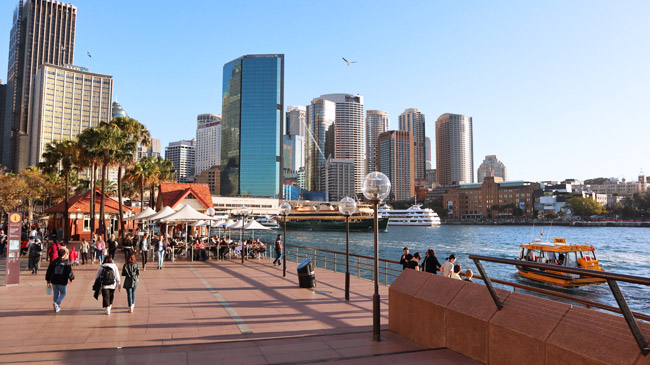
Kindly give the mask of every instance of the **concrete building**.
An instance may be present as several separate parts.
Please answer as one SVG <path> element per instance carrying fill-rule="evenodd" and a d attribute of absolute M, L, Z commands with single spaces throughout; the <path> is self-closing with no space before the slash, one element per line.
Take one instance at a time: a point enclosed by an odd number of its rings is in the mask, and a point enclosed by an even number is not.
<path fill-rule="evenodd" d="M 380 171 L 386 175 L 392 184 L 390 194 L 388 199 L 393 201 L 408 200 L 412 199 L 415 195 L 415 168 L 414 164 L 415 156 L 415 148 L 412 134 L 404 130 L 387 131 L 379 135 L 378 140 L 378 150 L 379 150 L 377 162 Z"/>
<path fill-rule="evenodd" d="M 161 152 L 161 139 L 152 137 L 150 140 L 150 145 L 148 146 L 139 145 L 137 149 L 136 162 L 143 158 L 148 157 L 155 157 L 162 156 Z"/>
<path fill-rule="evenodd" d="M 375 110 L 366 110 L 366 148 L 367 172 L 378 171 L 377 160 L 377 155 L 378 151 L 377 146 L 377 139 L 380 134 L 386 132 L 389 128 L 389 120 L 387 111 Z"/>
<path fill-rule="evenodd" d="M 427 187 L 432 188 L 430 187 L 435 187 L 436 183 L 436 170 L 434 169 L 430 169 L 426 170 L 426 183 Z"/>
<path fill-rule="evenodd" d="M 297 182 L 298 178 L 298 170 L 304 169 L 305 163 L 305 137 L 298 135 L 283 135 L 283 173 L 284 179 L 291 179 Z"/>
<path fill-rule="evenodd" d="M 306 128 L 307 124 L 306 111 L 306 107 L 302 106 L 288 106 L 286 114 L 286 135 L 298 135 L 304 137 L 306 136 Z"/>
<path fill-rule="evenodd" d="M 436 172 L 437 184 L 445 186 L 455 184 L 474 183 L 473 153 L 472 118 L 467 116 L 447 113 L 442 115 L 437 119 L 435 127 L 436 131 Z"/>
<path fill-rule="evenodd" d="M 31 101 L 32 85 L 39 66 L 46 64 L 61 66 L 74 63 L 75 32 L 77 9 L 74 5 L 52 0 L 19 0 L 14 12 L 9 45 L 7 83 L 7 94 L 5 108 L 5 118 L 2 130 L 2 164 L 17 172 L 21 171 L 28 166 L 30 160 L 32 121 L 30 114 L 32 110 Z"/>
<path fill-rule="evenodd" d="M 366 165 L 364 162 L 364 140 L 363 101 L 363 96 L 356 94 L 328 94 L 320 96 L 323 99 L 330 100 L 336 104 L 335 141 L 335 148 L 334 158 L 339 159 L 351 159 L 354 161 L 355 193 L 361 193 L 361 188 L 366 172 Z"/>
<path fill-rule="evenodd" d="M 314 98 L 306 109 L 309 128 L 305 142 L 305 189 L 309 191 L 321 191 L 320 178 L 320 170 L 324 160 L 330 156 L 334 156 L 335 152 L 335 131 L 336 109 L 336 103 L 322 98 Z"/>
<path fill-rule="evenodd" d="M 632 196 L 635 194 L 646 193 L 649 191 L 648 180 L 643 171 L 641 171 L 636 182 L 629 182 L 624 179 L 620 180 L 612 178 L 601 184 L 590 184 L 589 188 L 592 192 L 602 194 L 624 196 Z"/>
<path fill-rule="evenodd" d="M 42 160 L 41 156 L 47 143 L 66 139 L 73 140 L 85 129 L 98 126 L 100 122 L 108 122 L 111 118 L 113 83 L 112 76 L 86 72 L 84 68 L 69 65 L 63 66 L 56 66 L 48 64 L 42 64 L 38 69 L 32 86 L 32 90 L 30 138 L 30 150 L 28 164 L 34 167 Z"/>
<path fill-rule="evenodd" d="M 199 174 L 195 176 L 194 182 L 198 184 L 204 184 L 209 186 L 210 192 L 213 195 L 220 195 L 220 166 L 216 165 L 208 169 L 204 170 Z"/>
<path fill-rule="evenodd" d="M 399 117 L 399 130 L 407 131 L 410 132 L 413 137 L 415 160 L 414 159 L 415 173 L 415 180 L 425 180 L 426 162 L 425 131 L 425 115 L 416 108 L 408 108 Z"/>
<path fill-rule="evenodd" d="M 220 165 L 221 161 L 221 116 L 214 114 L 199 114 L 197 117 L 196 142 L 195 148 L 196 152 L 195 174 L 199 174 L 205 170 L 210 169 L 211 167 Z"/>
<path fill-rule="evenodd" d="M 426 171 L 431 170 L 432 170 L 432 159 L 431 140 L 429 137 L 425 137 L 425 177 L 426 175 Z"/>
<path fill-rule="evenodd" d="M 496 155 L 487 155 L 477 170 L 477 182 L 482 183 L 485 177 L 490 176 L 500 177 L 503 181 L 507 181 L 507 169 L 505 165 L 498 159 Z"/>
<path fill-rule="evenodd" d="M 176 173 L 177 181 L 181 183 L 191 182 L 194 175 L 195 165 L 195 139 L 190 140 L 183 140 L 169 143 L 165 150 L 165 159 L 172 161 L 173 165 L 173 169 Z"/>
<path fill-rule="evenodd" d="M 225 64 L 223 68 L 222 127 L 221 154 L 221 194 L 231 196 L 245 196 L 282 198 L 282 149 L 284 94 L 284 54 L 269 54 L 267 55 L 246 55 Z"/>
<path fill-rule="evenodd" d="M 354 159 L 341 159 L 328 157 L 323 163 L 321 170 L 321 186 L 323 186 L 326 197 L 325 201 L 338 201 L 344 197 L 349 196 L 351 197 L 355 195 L 355 185 L 354 187 L 355 178 Z"/>

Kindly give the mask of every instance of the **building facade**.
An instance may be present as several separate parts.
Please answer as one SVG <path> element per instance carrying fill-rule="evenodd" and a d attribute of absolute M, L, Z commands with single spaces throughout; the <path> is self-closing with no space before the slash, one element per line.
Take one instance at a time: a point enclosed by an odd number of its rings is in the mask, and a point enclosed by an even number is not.
<path fill-rule="evenodd" d="M 283 173 L 284 179 L 290 179 L 297 182 L 299 170 L 304 169 L 305 163 L 305 137 L 298 135 L 283 135 Z"/>
<path fill-rule="evenodd" d="M 496 155 L 487 155 L 482 163 L 477 170 L 477 178 L 479 183 L 483 182 L 484 178 L 488 176 L 492 176 L 499 177 L 505 181 L 507 181 L 507 169 L 505 165 L 498 159 Z"/>
<path fill-rule="evenodd" d="M 306 110 L 309 128 L 305 142 L 305 188 L 309 191 L 321 191 L 320 178 L 320 170 L 324 160 L 330 156 L 334 156 L 335 151 L 335 131 L 336 109 L 336 103 L 322 98 L 315 98 L 311 103 Z"/>
<path fill-rule="evenodd" d="M 410 132 L 413 138 L 415 158 L 414 162 L 415 170 L 415 180 L 425 180 L 426 162 L 425 130 L 425 115 L 416 108 L 408 108 L 399 117 L 399 130 L 407 131 Z"/>
<path fill-rule="evenodd" d="M 7 89 L 4 124 L 2 130 L 2 164 L 17 172 L 27 167 L 30 159 L 31 142 L 30 133 L 32 129 L 31 106 L 32 84 L 39 66 L 45 64 L 58 65 L 73 64 L 77 8 L 73 5 L 53 0 L 19 0 L 13 15 L 13 23 L 11 28 L 8 60 Z"/>
<path fill-rule="evenodd" d="M 618 179 L 611 179 L 601 184 L 592 184 L 588 186 L 591 192 L 602 194 L 624 196 L 632 196 L 636 194 L 646 193 L 650 191 L 647 178 L 642 170 L 638 177 L 638 181 L 634 182 L 627 181 L 623 178 L 620 182 Z"/>
<path fill-rule="evenodd" d="M 148 157 L 157 157 L 162 156 L 161 145 L 161 140 L 158 138 L 151 137 L 149 146 L 144 146 L 139 144 L 137 149 L 137 153 L 135 157 L 137 162 L 143 158 Z"/>
<path fill-rule="evenodd" d="M 282 198 L 282 148 L 284 97 L 284 54 L 271 54 L 269 55 L 249 55 L 243 56 L 224 65 L 223 74 L 221 161 L 221 194 L 230 196 L 239 195 L 261 197 Z"/>
<path fill-rule="evenodd" d="M 195 174 L 199 174 L 205 170 L 210 169 L 211 167 L 220 165 L 221 161 L 221 116 L 214 114 L 199 114 L 197 117 L 196 142 L 196 155 Z"/>
<path fill-rule="evenodd" d="M 386 131 L 378 136 L 378 161 L 379 171 L 385 174 L 392 184 L 389 199 L 394 201 L 409 200 L 415 196 L 415 168 L 414 163 L 415 157 L 413 137 L 410 132 L 403 130 Z"/>
<path fill-rule="evenodd" d="M 366 146 L 367 172 L 378 171 L 377 160 L 377 139 L 380 134 L 387 131 L 389 127 L 389 120 L 387 112 L 379 110 L 366 110 Z"/>
<path fill-rule="evenodd" d="M 306 136 L 306 128 L 307 124 L 306 115 L 306 107 L 302 106 L 288 106 L 286 114 L 286 135 L 298 135 L 304 137 Z"/>
<path fill-rule="evenodd" d="M 183 140 L 169 143 L 165 150 L 165 159 L 172 161 L 173 165 L 172 169 L 176 172 L 177 182 L 182 183 L 191 182 L 194 175 L 195 167 L 195 139 L 190 140 Z"/>
<path fill-rule="evenodd" d="M 432 169 L 432 156 L 431 151 L 432 153 L 431 146 L 431 140 L 429 137 L 425 137 L 425 179 L 426 177 L 426 171 Z"/>
<path fill-rule="evenodd" d="M 342 198 L 347 196 L 352 197 L 355 193 L 355 174 L 355 164 L 353 159 L 339 159 L 330 157 L 324 161 L 321 170 L 321 184 L 324 188 L 325 196 L 325 201 L 340 201 Z"/>
<path fill-rule="evenodd" d="M 216 165 L 208 169 L 204 170 L 194 178 L 194 183 L 200 184 L 204 184 L 209 186 L 210 192 L 213 195 L 219 195 L 220 191 L 220 166 Z"/>
<path fill-rule="evenodd" d="M 39 67 L 34 80 L 30 116 L 31 116 L 30 149 L 28 164 L 35 167 L 42 159 L 42 154 L 47 143 L 66 139 L 73 140 L 85 129 L 98 126 L 100 122 L 108 122 L 111 118 L 113 83 L 112 76 L 90 73 L 83 68 L 74 66 L 56 66 L 48 64 L 44 64 Z"/>
<path fill-rule="evenodd" d="M 445 186 L 455 184 L 474 183 L 473 164 L 473 145 L 472 118 L 467 116 L 447 113 L 440 116 L 436 122 L 435 128 L 436 132 L 436 172 L 437 184 Z"/>
<path fill-rule="evenodd" d="M 128 114 L 118 101 L 114 101 L 112 104 L 112 118 L 123 117 L 129 117 Z"/>

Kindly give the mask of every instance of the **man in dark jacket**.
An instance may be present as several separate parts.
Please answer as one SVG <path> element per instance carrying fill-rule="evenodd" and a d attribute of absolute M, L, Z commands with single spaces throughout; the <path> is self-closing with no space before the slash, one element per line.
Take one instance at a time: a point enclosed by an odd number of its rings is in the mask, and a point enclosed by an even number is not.
<path fill-rule="evenodd" d="M 412 255 L 409 254 L 409 249 L 408 247 L 404 247 L 403 252 L 405 253 L 401 256 L 399 264 L 400 263 L 403 267 L 403 269 L 404 271 L 407 267 L 408 262 L 412 259 Z"/>
<path fill-rule="evenodd" d="M 52 286 L 53 292 L 53 303 L 54 311 L 58 313 L 60 310 L 60 306 L 62 301 L 66 295 L 66 288 L 68 281 L 72 282 L 74 280 L 74 276 L 71 265 L 68 259 L 69 255 L 67 248 L 63 248 L 58 251 L 58 257 L 49 264 L 46 274 L 46 279 L 48 287 Z"/>
<path fill-rule="evenodd" d="M 441 270 L 440 269 L 441 265 L 435 255 L 435 250 L 433 249 L 428 249 L 426 253 L 426 256 L 424 261 L 422 265 L 422 270 L 433 274 L 437 274 L 437 272 Z"/>

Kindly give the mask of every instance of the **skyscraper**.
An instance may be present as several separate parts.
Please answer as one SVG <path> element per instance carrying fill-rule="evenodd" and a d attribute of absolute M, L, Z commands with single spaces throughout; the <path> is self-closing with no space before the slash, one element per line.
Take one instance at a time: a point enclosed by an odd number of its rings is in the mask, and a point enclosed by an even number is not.
<path fill-rule="evenodd" d="M 29 165 L 36 166 L 41 160 L 41 156 L 47 143 L 67 139 L 72 140 L 85 129 L 98 126 L 102 122 L 108 122 L 111 118 L 111 105 L 113 86 L 112 76 L 86 72 L 84 68 L 69 65 L 61 67 L 47 64 L 42 64 L 38 69 L 32 88 L 31 117 L 30 147 Z"/>
<path fill-rule="evenodd" d="M 305 137 L 306 133 L 306 108 L 303 106 L 288 106 L 286 114 L 286 135 L 299 135 Z"/>
<path fill-rule="evenodd" d="M 326 94 L 320 98 L 336 102 L 335 132 L 335 150 L 334 157 L 337 159 L 351 159 L 354 161 L 355 193 L 360 193 L 363 181 L 366 171 L 366 165 L 364 162 L 364 143 L 363 100 L 363 96 L 352 94 Z"/>
<path fill-rule="evenodd" d="M 127 113 L 121 105 L 116 101 L 115 100 L 112 104 L 112 118 L 123 117 L 129 117 Z"/>
<path fill-rule="evenodd" d="M 426 176 L 426 171 L 432 169 L 431 154 L 432 150 L 431 149 L 431 140 L 429 137 L 425 137 L 425 174 Z"/>
<path fill-rule="evenodd" d="M 223 74 L 221 172 L 221 195 L 247 195 L 261 197 L 281 198 L 282 172 L 281 168 L 284 100 L 284 54 L 271 54 L 267 55 L 245 55 L 224 65 Z"/>
<path fill-rule="evenodd" d="M 378 110 L 366 110 L 366 148 L 367 170 L 368 172 L 377 171 L 377 142 L 378 136 L 389 129 L 389 120 L 387 112 Z"/>
<path fill-rule="evenodd" d="M 445 186 L 453 184 L 468 183 L 473 183 L 473 147 L 472 124 L 472 118 L 467 116 L 447 113 L 442 115 L 437 119 L 435 127 L 436 133 L 436 178 L 439 185 Z"/>
<path fill-rule="evenodd" d="M 501 177 L 505 182 L 507 179 L 507 170 L 505 165 L 498 159 L 496 155 L 487 155 L 477 170 L 477 182 L 482 183 L 485 177 L 490 176 Z"/>
<path fill-rule="evenodd" d="M 297 135 L 283 135 L 283 161 L 284 179 L 292 179 L 297 181 L 297 175 L 299 170 L 304 168 L 305 164 L 305 158 L 304 154 L 305 148 L 305 140 L 303 136 Z"/>
<path fill-rule="evenodd" d="M 10 39 L 8 63 L 7 92 L 4 124 L 2 130 L 2 163 L 14 171 L 22 171 L 29 163 L 30 146 L 31 118 L 30 98 L 33 80 L 39 66 L 45 63 L 59 66 L 73 63 L 76 17 L 77 7 L 54 0 L 19 0 L 14 12 Z"/>
<path fill-rule="evenodd" d="M 149 146 L 144 146 L 141 144 L 138 145 L 137 152 L 136 156 L 134 156 L 136 161 L 138 161 L 145 157 L 156 157 L 161 156 L 161 141 L 159 138 L 151 137 Z"/>
<path fill-rule="evenodd" d="M 415 186 L 414 147 L 412 133 L 402 130 L 387 131 L 379 135 L 378 140 L 378 161 L 379 171 L 385 174 L 391 182 L 392 186 L 389 198 L 391 200 L 409 200 L 415 196 Z"/>
<path fill-rule="evenodd" d="M 198 175 L 205 170 L 209 169 L 214 166 L 221 165 L 221 116 L 214 114 L 199 114 L 197 118 L 196 143 L 195 148 L 196 153 L 195 174 Z"/>
<path fill-rule="evenodd" d="M 415 159 L 414 163 L 415 165 L 415 179 L 417 180 L 426 179 L 426 162 L 425 139 L 425 115 L 420 112 L 417 108 L 411 108 L 405 110 L 399 117 L 399 130 L 409 131 L 413 136 Z"/>
<path fill-rule="evenodd" d="M 180 183 L 191 182 L 194 174 L 195 162 L 195 139 L 190 140 L 182 140 L 169 143 L 165 150 L 165 159 L 172 161 L 173 165 L 172 170 L 176 172 L 177 181 Z"/>
<path fill-rule="evenodd" d="M 342 159 L 332 158 L 330 155 L 323 163 L 321 167 L 321 185 L 326 195 L 326 201 L 338 201 L 344 197 L 349 196 L 353 196 L 355 193 L 354 188 L 354 182 L 355 178 L 354 173 L 354 161 L 351 159 Z"/>
<path fill-rule="evenodd" d="M 317 98 L 312 100 L 311 104 L 307 108 L 307 115 L 309 128 L 305 141 L 305 186 L 308 191 L 321 191 L 320 176 L 320 171 L 323 161 L 330 156 L 334 156 L 335 138 L 336 103 L 322 98 Z"/>

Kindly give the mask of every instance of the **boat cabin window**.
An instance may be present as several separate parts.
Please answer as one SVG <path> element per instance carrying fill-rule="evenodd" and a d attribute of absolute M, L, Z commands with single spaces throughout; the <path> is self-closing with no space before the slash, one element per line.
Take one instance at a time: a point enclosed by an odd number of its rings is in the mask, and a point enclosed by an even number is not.
<path fill-rule="evenodd" d="M 557 257 L 555 252 L 549 251 L 547 252 L 545 252 L 545 263 L 556 263 Z"/>
<path fill-rule="evenodd" d="M 592 260 L 596 260 L 595 253 L 592 251 L 581 251 L 580 253 L 582 258 L 583 258 L 588 261 Z"/>
<path fill-rule="evenodd" d="M 534 250 L 528 248 L 525 258 L 526 261 L 536 261 L 538 257 Z"/>

